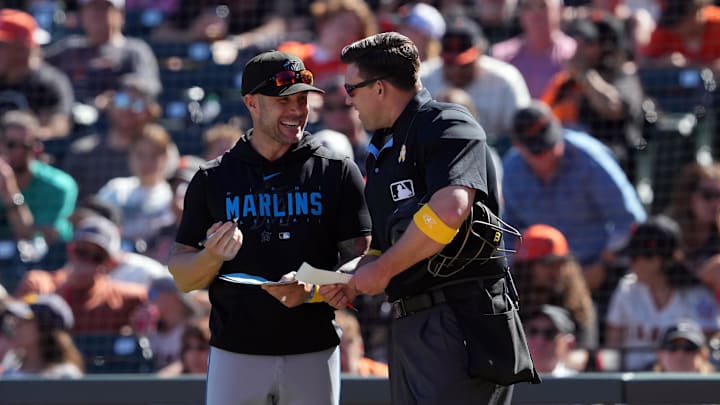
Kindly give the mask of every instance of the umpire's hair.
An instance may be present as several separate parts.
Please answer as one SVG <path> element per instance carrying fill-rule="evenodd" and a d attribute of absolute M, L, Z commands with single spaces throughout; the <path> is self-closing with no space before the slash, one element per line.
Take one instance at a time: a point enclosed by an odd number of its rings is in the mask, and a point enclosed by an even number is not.
<path fill-rule="evenodd" d="M 360 75 L 367 79 L 378 77 L 388 81 L 396 87 L 403 90 L 414 90 L 418 79 L 420 63 L 417 47 L 409 38 L 396 32 L 384 32 L 357 41 L 343 48 L 341 55 L 341 61 L 345 64 L 357 64 Z"/>

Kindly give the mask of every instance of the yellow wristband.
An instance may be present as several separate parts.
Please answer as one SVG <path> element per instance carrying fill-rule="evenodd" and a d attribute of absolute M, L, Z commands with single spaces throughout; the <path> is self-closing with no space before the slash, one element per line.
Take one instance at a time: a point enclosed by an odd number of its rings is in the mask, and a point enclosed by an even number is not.
<path fill-rule="evenodd" d="M 315 303 L 324 302 L 324 298 L 319 292 L 319 285 L 313 285 L 313 287 L 308 298 L 307 303 Z"/>
<path fill-rule="evenodd" d="M 382 253 L 383 252 L 377 249 L 369 249 L 366 253 L 365 255 L 368 256 L 380 256 Z"/>
<path fill-rule="evenodd" d="M 426 236 L 438 243 L 443 244 L 449 244 L 453 239 L 458 231 L 458 229 L 454 229 L 450 227 L 441 220 L 428 204 L 424 204 L 413 216 L 413 220 L 416 225 Z"/>

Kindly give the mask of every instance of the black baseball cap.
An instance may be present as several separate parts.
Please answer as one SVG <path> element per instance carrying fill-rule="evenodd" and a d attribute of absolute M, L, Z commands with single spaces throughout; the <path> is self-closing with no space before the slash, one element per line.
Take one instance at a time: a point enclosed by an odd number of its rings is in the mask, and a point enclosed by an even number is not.
<path fill-rule="evenodd" d="M 663 215 L 657 215 L 638 225 L 632 232 L 627 248 L 628 255 L 631 257 L 644 256 L 660 256 L 666 258 L 672 257 L 674 252 L 680 245 L 681 231 L 679 225 L 674 220 L 667 216 Z"/>
<path fill-rule="evenodd" d="M 515 115 L 513 121 L 513 138 L 528 148 L 531 153 L 535 154 L 539 154 L 551 148 L 561 140 L 563 136 L 563 129 L 559 122 L 554 116 L 549 106 L 541 101 L 535 99 L 529 106 L 518 110 Z"/>
<path fill-rule="evenodd" d="M 242 76 L 241 95 L 254 94 L 259 94 L 276 97 L 281 97 L 303 92 L 311 91 L 325 93 L 320 89 L 313 86 L 314 80 L 311 72 L 305 68 L 303 61 L 297 56 L 277 51 L 268 51 L 253 57 L 245 66 Z M 294 72 L 295 74 L 286 74 L 282 77 L 283 72 Z"/>
<path fill-rule="evenodd" d="M 486 40 L 482 30 L 479 25 L 469 18 L 463 17 L 455 17 L 448 25 L 445 33 L 442 38 L 442 57 L 445 63 L 449 63 L 459 65 L 465 65 L 474 62 L 482 53 Z"/>

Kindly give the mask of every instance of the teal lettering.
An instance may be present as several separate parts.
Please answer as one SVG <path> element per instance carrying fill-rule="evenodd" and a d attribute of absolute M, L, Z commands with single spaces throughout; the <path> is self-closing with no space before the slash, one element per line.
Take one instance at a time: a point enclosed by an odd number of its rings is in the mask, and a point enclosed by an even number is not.
<path fill-rule="evenodd" d="M 281 211 L 280 208 L 280 204 L 279 197 L 277 194 L 273 194 L 273 211 L 274 217 L 282 217 L 286 215 L 285 211 Z"/>
<path fill-rule="evenodd" d="M 308 197 L 306 193 L 295 192 L 295 203 L 296 210 L 295 208 L 296 215 L 308 215 L 309 208 L 308 205 Z"/>
<path fill-rule="evenodd" d="M 259 215 L 262 216 L 271 216 L 271 212 L 270 205 L 271 202 L 269 194 L 264 193 L 258 195 L 260 210 Z"/>

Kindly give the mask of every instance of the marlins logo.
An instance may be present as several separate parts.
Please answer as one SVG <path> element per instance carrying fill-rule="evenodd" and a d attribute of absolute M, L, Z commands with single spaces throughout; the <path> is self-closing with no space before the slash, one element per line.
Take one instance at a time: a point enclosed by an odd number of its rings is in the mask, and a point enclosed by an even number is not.
<path fill-rule="evenodd" d="M 299 71 L 300 69 L 299 63 L 295 60 L 291 60 L 287 59 L 289 60 L 285 60 L 283 64 L 283 68 L 289 71 Z"/>

